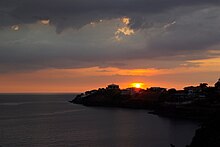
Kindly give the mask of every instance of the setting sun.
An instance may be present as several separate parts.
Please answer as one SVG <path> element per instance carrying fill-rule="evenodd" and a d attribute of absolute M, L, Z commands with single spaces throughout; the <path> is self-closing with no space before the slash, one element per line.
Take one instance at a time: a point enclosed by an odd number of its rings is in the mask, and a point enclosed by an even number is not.
<path fill-rule="evenodd" d="M 143 88 L 143 85 L 145 84 L 141 83 L 132 83 L 132 85 L 131 83 L 132 87 L 139 88 Z"/>

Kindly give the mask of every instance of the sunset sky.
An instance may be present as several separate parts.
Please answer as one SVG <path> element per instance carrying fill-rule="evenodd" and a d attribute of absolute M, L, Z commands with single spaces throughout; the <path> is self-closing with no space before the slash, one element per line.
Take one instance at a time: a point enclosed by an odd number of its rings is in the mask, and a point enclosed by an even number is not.
<path fill-rule="evenodd" d="M 81 92 L 88 90 L 106 86 L 112 83 L 119 84 L 121 88 L 130 87 L 131 83 L 138 82 L 143 83 L 143 87 L 159 86 L 164 87 L 181 89 L 185 86 L 196 85 L 202 82 L 206 82 L 211 86 L 217 81 L 220 76 L 220 0 L 100 0 L 0 0 L 0 93 L 21 92 Z"/>

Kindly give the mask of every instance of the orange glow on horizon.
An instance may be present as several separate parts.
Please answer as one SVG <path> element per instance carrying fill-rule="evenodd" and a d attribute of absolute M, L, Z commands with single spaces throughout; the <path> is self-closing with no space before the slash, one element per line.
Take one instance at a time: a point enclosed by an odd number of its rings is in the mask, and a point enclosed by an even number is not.
<path fill-rule="evenodd" d="M 68 69 L 47 69 L 35 71 L 14 72 L 4 73 L 0 73 L 0 79 L 1 83 L 0 88 L 0 93 L 4 93 L 35 92 L 41 93 L 42 92 L 82 92 L 93 89 L 103 88 L 107 85 L 111 83 L 116 83 L 120 85 L 120 88 L 124 89 L 130 87 L 139 87 L 144 89 L 148 87 L 161 87 L 181 89 L 186 86 L 191 85 L 197 85 L 198 83 L 205 82 L 212 86 L 216 81 L 219 77 L 218 75 L 220 71 L 218 67 L 219 67 L 220 63 L 220 58 L 212 58 L 212 59 L 189 61 L 189 63 L 199 63 L 199 66 L 195 66 L 191 67 L 181 66 L 176 68 L 168 69 L 159 69 L 149 68 L 145 69 L 141 68 L 135 69 L 127 69 L 112 67 L 107 67 L 103 68 L 99 67 L 82 68 Z"/>

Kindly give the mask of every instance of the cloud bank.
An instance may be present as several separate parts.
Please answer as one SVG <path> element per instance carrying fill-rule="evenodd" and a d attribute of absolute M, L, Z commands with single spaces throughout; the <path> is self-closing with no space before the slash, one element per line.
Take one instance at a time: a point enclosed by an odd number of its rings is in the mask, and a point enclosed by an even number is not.
<path fill-rule="evenodd" d="M 199 65 L 188 61 L 194 60 L 219 57 L 220 32 L 219 28 L 220 22 L 220 2 L 217 0 L 184 0 L 114 0 L 110 1 L 104 0 L 95 0 L 91 1 L 83 0 L 40 0 L 36 1 L 32 0 L 1 0 L 0 5 L 0 72 L 15 72 L 27 70 L 29 71 L 50 68 L 73 68 L 92 67 L 97 66 L 101 67 L 136 68 L 171 68 L 181 66 L 197 66 Z"/>

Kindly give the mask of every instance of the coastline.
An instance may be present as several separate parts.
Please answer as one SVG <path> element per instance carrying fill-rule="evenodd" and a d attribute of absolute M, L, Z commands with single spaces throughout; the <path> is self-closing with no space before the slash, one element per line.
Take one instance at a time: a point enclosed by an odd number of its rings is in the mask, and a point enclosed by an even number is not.
<path fill-rule="evenodd" d="M 220 137 L 219 133 L 220 131 L 220 96 L 219 89 L 215 89 L 211 87 L 201 87 L 205 85 L 201 85 L 197 87 L 200 91 L 196 93 L 189 94 L 187 90 L 183 91 L 178 91 L 170 90 L 167 91 L 162 88 L 158 89 L 155 91 L 151 89 L 146 90 L 140 89 L 128 89 L 131 91 L 126 91 L 118 89 L 119 88 L 113 89 L 102 89 L 89 91 L 80 94 L 76 96 L 73 100 L 69 102 L 86 106 L 91 107 L 115 107 L 133 109 L 145 109 L 151 111 L 148 113 L 155 115 L 171 118 L 180 119 L 185 119 L 198 121 L 201 125 L 201 127 L 195 131 L 195 134 L 190 144 L 185 147 L 210 147 L 208 146 L 216 147 L 220 147 L 220 141 L 218 141 Z M 130 92 L 125 94 L 122 92 Z"/>
<path fill-rule="evenodd" d="M 150 110 L 149 114 L 157 115 L 159 116 L 171 118 L 180 119 L 185 119 L 198 121 L 201 125 L 200 126 L 196 131 L 195 129 L 195 134 L 191 141 L 190 145 L 186 145 L 186 147 L 208 147 L 210 146 L 215 147 L 219 147 L 220 143 L 219 140 L 220 134 L 219 136 L 220 128 L 220 111 L 219 109 L 205 114 L 204 111 L 198 111 L 199 109 L 198 108 L 192 109 L 188 112 L 184 111 L 187 109 L 180 109 L 177 112 L 178 108 L 173 108 L 168 111 L 162 111 L 168 108 L 160 108 L 160 109 L 157 107 L 153 108 L 143 107 L 139 107 L 139 105 L 115 105 L 97 104 L 87 103 L 85 104 L 81 103 L 81 105 L 87 106 L 90 107 L 114 107 L 132 109 L 143 109 Z M 74 102 L 74 100 L 73 99 L 72 101 L 68 101 L 75 104 L 80 104 L 80 103 Z M 195 112 L 194 115 L 190 113 Z M 199 112 L 201 114 L 198 116 Z"/>

